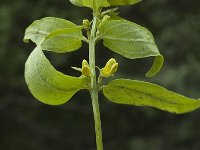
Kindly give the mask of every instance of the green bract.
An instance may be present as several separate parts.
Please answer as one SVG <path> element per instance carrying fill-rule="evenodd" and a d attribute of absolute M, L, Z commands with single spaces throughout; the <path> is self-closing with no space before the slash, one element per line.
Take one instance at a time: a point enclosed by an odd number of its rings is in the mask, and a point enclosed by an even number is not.
<path fill-rule="evenodd" d="M 113 51 L 127 58 L 134 59 L 138 58 L 142 58 L 151 56 L 155 56 L 157 57 L 155 61 L 154 60 L 154 65 L 151 70 L 147 73 L 147 76 L 152 76 L 159 72 L 163 63 L 163 58 L 158 49 L 154 41 L 154 39 L 150 31 L 143 27 L 134 23 L 124 20 L 112 20 L 104 22 L 103 22 L 98 29 L 100 31 L 100 35 L 104 42 L 104 45 Z"/>
<path fill-rule="evenodd" d="M 88 81 L 87 79 L 82 77 L 78 78 L 69 76 L 57 71 L 50 63 L 44 55 L 40 46 L 37 46 L 30 55 L 26 63 L 25 68 L 25 79 L 30 91 L 34 96 L 36 98 L 40 101 L 46 104 L 53 105 L 59 105 L 64 103 L 68 101 L 78 90 L 87 88 Z"/>
<path fill-rule="evenodd" d="M 121 79 L 117 79 L 119 80 L 114 80 L 109 83 L 108 85 L 103 88 L 103 92 L 106 97 L 110 100 L 115 103 L 132 105 L 139 106 L 150 106 L 163 110 L 178 114 L 192 111 L 200 107 L 200 101 L 198 100 L 192 99 L 170 91 L 158 85 L 146 82 L 140 81 Z"/>

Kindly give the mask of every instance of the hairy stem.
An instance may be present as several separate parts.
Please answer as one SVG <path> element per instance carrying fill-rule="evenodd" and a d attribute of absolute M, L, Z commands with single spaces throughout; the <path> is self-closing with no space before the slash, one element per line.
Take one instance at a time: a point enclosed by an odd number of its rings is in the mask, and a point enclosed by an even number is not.
<path fill-rule="evenodd" d="M 94 14 L 92 28 L 91 33 L 89 39 L 89 62 L 92 74 L 91 81 L 91 88 L 90 92 L 91 96 L 93 109 L 94 119 L 95 124 L 96 140 L 97 150 L 103 150 L 102 134 L 101 125 L 100 113 L 99 108 L 98 95 L 98 91 L 96 78 L 95 63 L 95 53 L 96 35 L 96 23 L 97 19 L 95 15 Z"/>

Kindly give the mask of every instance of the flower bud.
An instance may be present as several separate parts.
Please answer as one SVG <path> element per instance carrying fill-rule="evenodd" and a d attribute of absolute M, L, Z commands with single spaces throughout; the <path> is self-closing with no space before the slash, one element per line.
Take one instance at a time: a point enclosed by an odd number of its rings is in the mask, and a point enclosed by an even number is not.
<path fill-rule="evenodd" d="M 110 16 L 106 15 L 105 15 L 102 20 L 102 22 L 108 21 L 110 18 Z"/>
<path fill-rule="evenodd" d="M 82 75 L 84 75 L 88 77 L 91 76 L 91 72 L 88 62 L 84 59 L 82 62 Z"/>
<path fill-rule="evenodd" d="M 83 22 L 83 28 L 88 29 L 90 25 L 90 23 L 88 19 L 84 19 Z"/>
<path fill-rule="evenodd" d="M 106 64 L 104 68 L 101 69 L 101 75 L 102 77 L 106 77 L 107 78 L 111 76 L 116 72 L 118 68 L 118 64 L 115 59 L 111 58 Z"/>

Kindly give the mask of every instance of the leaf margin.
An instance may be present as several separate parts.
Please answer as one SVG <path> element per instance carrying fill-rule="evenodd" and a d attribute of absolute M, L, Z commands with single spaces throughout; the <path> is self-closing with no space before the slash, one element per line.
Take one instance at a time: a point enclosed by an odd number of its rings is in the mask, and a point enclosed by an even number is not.
<path fill-rule="evenodd" d="M 199 108 L 200 108 L 200 99 L 195 99 L 189 98 L 180 94 L 173 92 L 159 85 L 147 82 L 137 80 L 123 79 L 115 79 L 117 80 L 113 80 L 107 85 L 103 87 L 103 93 L 105 97 L 109 100 L 114 103 L 131 105 L 140 106 L 147 106 L 152 107 L 165 111 L 172 112 L 170 113 L 182 114 L 190 112 Z M 175 107 L 174 102 L 168 104 L 168 106 L 160 106 L 159 102 L 163 103 L 165 102 L 160 99 L 162 98 L 158 98 L 161 100 L 156 102 L 158 102 L 156 105 L 158 106 L 153 105 L 151 101 L 146 100 L 146 104 L 143 103 L 138 100 L 143 100 L 145 99 L 141 96 L 142 95 L 138 96 L 137 104 L 136 101 L 131 103 L 129 100 L 129 102 L 125 101 L 126 102 L 119 102 L 124 100 L 113 100 L 113 98 L 109 97 L 108 90 L 109 90 L 112 92 L 112 84 L 114 84 L 113 86 L 114 88 L 116 83 L 121 81 L 124 82 L 132 82 L 141 84 L 140 87 L 141 89 L 141 87 L 145 90 L 143 91 L 147 90 L 147 87 L 150 86 L 154 88 L 157 88 L 164 92 L 165 92 L 169 95 L 166 96 L 173 98 L 174 95 L 178 97 L 180 100 L 180 98 L 184 99 L 181 101 L 185 101 L 188 103 L 188 107 L 187 108 L 186 104 L 177 103 L 178 105 L 179 106 Z M 116 96 L 117 94 L 122 95 L 122 94 L 123 88 L 128 88 L 126 87 L 122 87 L 122 88 L 117 90 L 114 95 Z M 128 96 L 127 97 L 131 98 L 130 93 L 126 95 Z M 137 92 L 139 90 L 139 86 L 135 91 Z M 151 96 L 152 92 L 150 95 L 148 92 L 147 96 Z M 185 105 L 185 107 L 180 107 L 181 105 Z M 155 93 L 153 94 L 158 94 L 159 96 L 159 93 Z M 145 83 L 145 87 L 144 85 Z M 110 87 L 111 89 L 109 89 Z M 127 83 L 126 84 L 127 86 Z M 150 104 L 147 104 L 148 103 Z"/>

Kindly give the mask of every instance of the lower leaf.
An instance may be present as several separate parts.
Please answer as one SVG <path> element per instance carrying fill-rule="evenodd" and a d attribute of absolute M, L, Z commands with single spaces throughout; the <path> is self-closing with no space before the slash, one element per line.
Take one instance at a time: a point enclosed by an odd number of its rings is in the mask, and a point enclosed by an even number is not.
<path fill-rule="evenodd" d="M 123 79 L 119 79 L 117 80 L 111 81 L 108 85 L 103 88 L 103 92 L 106 97 L 111 101 L 115 103 L 132 105 L 139 106 L 150 106 L 166 111 L 179 114 L 184 113 L 190 112 L 196 109 L 200 108 L 200 100 L 195 100 L 173 92 L 166 89 L 158 85 L 146 82 L 133 80 Z"/>
<path fill-rule="evenodd" d="M 42 51 L 41 47 L 37 46 L 30 55 L 25 65 L 25 79 L 29 89 L 35 98 L 42 102 L 46 104 L 53 105 L 60 105 L 66 102 L 78 91 L 85 88 L 88 82 L 86 78 L 79 78 L 66 75 L 56 70 L 50 63 Z"/>

